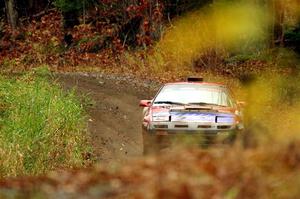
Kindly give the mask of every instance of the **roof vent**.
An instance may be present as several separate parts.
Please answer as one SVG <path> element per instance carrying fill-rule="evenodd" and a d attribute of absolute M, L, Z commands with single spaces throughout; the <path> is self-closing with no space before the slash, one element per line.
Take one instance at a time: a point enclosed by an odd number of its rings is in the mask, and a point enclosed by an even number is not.
<path fill-rule="evenodd" d="M 203 78 L 201 77 L 188 77 L 187 80 L 189 82 L 203 82 Z"/>

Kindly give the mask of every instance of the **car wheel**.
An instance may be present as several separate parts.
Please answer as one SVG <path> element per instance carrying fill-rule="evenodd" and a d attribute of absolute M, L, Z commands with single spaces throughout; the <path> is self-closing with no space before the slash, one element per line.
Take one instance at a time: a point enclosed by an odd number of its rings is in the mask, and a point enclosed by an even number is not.
<path fill-rule="evenodd" d="M 143 155 L 148 155 L 149 153 L 150 145 L 149 147 L 149 142 L 143 133 Z"/>
<path fill-rule="evenodd" d="M 231 132 L 230 133 L 226 139 L 225 140 L 224 139 L 222 143 L 226 145 L 233 146 L 236 142 L 237 141 L 239 136 L 240 136 L 241 132 L 237 130 Z"/>
<path fill-rule="evenodd" d="M 154 154 L 158 152 L 160 148 L 159 145 L 159 143 L 156 136 L 149 135 L 149 133 L 145 130 L 143 130 L 143 154 L 146 155 L 150 154 Z"/>
<path fill-rule="evenodd" d="M 143 141 L 143 154 L 146 155 L 150 154 L 151 152 L 151 139 L 150 139 L 151 137 L 149 136 L 147 131 L 143 129 L 142 131 Z"/>
<path fill-rule="evenodd" d="M 272 137 L 269 131 L 265 125 L 259 121 L 254 121 L 250 123 L 249 123 L 245 129 L 243 135 L 242 140 L 244 149 L 245 148 L 255 148 L 259 145 L 260 137 L 262 134 L 264 137 L 268 137 L 266 138 L 271 139 Z"/>

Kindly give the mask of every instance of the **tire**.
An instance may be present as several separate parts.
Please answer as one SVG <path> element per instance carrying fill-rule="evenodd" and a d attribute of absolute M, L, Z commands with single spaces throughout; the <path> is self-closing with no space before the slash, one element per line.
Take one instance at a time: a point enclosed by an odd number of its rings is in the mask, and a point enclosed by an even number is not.
<path fill-rule="evenodd" d="M 243 146 L 245 149 L 250 148 L 256 148 L 258 144 L 257 136 L 255 134 L 252 130 L 253 129 L 250 129 L 246 131 L 245 132 L 242 138 L 242 142 Z"/>
<path fill-rule="evenodd" d="M 147 155 L 150 154 L 150 148 L 151 150 L 150 146 L 151 146 L 149 135 L 147 135 L 148 133 L 147 131 L 143 129 L 142 131 L 143 141 L 143 155 Z"/>
<path fill-rule="evenodd" d="M 147 143 L 146 145 L 144 141 L 143 148 L 143 155 L 147 155 L 151 154 L 151 150 L 149 149 L 151 149 L 149 145 Z"/>
<path fill-rule="evenodd" d="M 228 141 L 229 139 L 228 144 L 232 146 L 236 144 L 238 140 L 238 138 L 242 136 L 243 132 L 242 130 L 235 130 L 235 131 L 231 133 L 228 139 Z"/>
<path fill-rule="evenodd" d="M 143 128 L 143 154 L 145 155 L 154 154 L 158 152 L 159 150 L 159 145 L 158 143 L 155 135 L 149 135 L 149 133 L 145 130 Z"/>
<path fill-rule="evenodd" d="M 268 130 L 261 122 L 257 122 L 256 121 L 249 123 L 249 124 L 245 129 L 243 133 L 242 140 L 243 147 L 246 149 L 249 148 L 256 148 L 259 144 L 259 135 L 261 134 L 265 136 L 269 136 L 270 135 Z"/>

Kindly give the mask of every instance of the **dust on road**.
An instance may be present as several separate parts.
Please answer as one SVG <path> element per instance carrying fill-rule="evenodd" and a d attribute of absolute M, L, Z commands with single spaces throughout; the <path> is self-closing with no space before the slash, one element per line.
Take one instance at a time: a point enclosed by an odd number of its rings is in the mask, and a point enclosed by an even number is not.
<path fill-rule="evenodd" d="M 56 76 L 64 88 L 70 89 L 75 87 L 79 94 L 87 95 L 94 101 L 93 106 L 88 111 L 89 118 L 88 127 L 94 152 L 94 158 L 102 162 L 119 161 L 125 160 L 129 157 L 134 157 L 142 155 L 142 140 L 141 127 L 142 111 L 139 105 L 139 100 L 144 99 L 150 99 L 159 86 L 159 84 L 148 81 L 137 80 L 136 78 L 129 76 L 121 76 L 102 74 L 74 73 L 69 73 L 67 74 L 57 74 Z"/>

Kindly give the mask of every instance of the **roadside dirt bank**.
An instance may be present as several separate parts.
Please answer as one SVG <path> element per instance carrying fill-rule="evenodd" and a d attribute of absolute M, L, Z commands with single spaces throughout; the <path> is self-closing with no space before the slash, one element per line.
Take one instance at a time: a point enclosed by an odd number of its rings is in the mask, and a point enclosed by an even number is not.
<path fill-rule="evenodd" d="M 139 100 L 144 99 L 149 99 L 154 96 L 155 91 L 159 88 L 159 84 L 150 81 L 140 80 L 130 75 L 122 76 L 104 74 L 86 73 L 62 73 L 58 74 L 54 74 L 60 84 L 66 89 L 71 89 L 75 88 L 79 95 L 86 96 L 91 99 L 92 105 L 87 111 L 89 116 L 88 123 L 88 130 L 90 134 L 92 144 L 94 151 L 94 158 L 100 162 L 105 163 L 112 161 L 121 161 L 125 160 L 129 157 L 136 157 L 142 155 L 141 117 L 142 115 L 142 110 L 139 106 Z"/>

